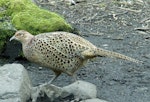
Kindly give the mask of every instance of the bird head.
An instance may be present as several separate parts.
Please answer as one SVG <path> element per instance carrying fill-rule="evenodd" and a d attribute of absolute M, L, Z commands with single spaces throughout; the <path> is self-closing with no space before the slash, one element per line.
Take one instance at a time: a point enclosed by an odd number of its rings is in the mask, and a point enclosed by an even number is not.
<path fill-rule="evenodd" d="M 33 37 L 33 35 L 28 32 L 23 30 L 20 30 L 18 31 L 14 34 L 15 35 L 11 37 L 10 40 L 10 41 L 15 40 L 16 40 L 22 43 L 27 42 L 29 40 L 30 41 Z"/>

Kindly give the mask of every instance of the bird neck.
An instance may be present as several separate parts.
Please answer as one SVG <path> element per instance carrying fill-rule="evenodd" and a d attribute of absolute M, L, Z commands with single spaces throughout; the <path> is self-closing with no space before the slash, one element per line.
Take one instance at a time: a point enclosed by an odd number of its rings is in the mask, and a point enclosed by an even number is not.
<path fill-rule="evenodd" d="M 30 53 L 31 50 L 32 52 L 31 46 L 32 48 L 33 40 L 36 38 L 33 36 L 27 39 L 25 40 L 27 41 L 22 42 L 22 46 L 24 55 L 26 55 L 25 51 L 26 52 Z"/>
<path fill-rule="evenodd" d="M 25 44 L 26 45 L 27 43 L 27 45 L 32 42 L 32 41 L 34 38 L 34 36 L 32 35 L 28 35 L 27 37 L 22 40 L 22 44 L 24 45 Z"/>

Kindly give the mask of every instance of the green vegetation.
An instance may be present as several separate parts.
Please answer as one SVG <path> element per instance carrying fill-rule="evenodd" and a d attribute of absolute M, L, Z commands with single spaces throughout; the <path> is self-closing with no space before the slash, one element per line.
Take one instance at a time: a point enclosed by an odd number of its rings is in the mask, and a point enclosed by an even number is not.
<path fill-rule="evenodd" d="M 57 14 L 53 12 L 48 11 L 40 8 L 34 4 L 31 0 L 0 0 L 0 53 L 3 47 L 6 42 L 6 39 L 14 34 L 15 30 L 15 29 L 19 30 L 21 29 L 26 30 L 33 34 L 36 34 L 45 32 L 60 31 L 65 31 L 69 32 L 72 31 L 72 27 L 64 20 L 64 18 Z"/>

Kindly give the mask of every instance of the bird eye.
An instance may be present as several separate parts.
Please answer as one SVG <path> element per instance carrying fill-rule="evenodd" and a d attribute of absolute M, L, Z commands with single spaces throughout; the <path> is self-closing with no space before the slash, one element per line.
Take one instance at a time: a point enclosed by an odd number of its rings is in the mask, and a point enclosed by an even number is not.
<path fill-rule="evenodd" d="M 21 33 L 17 33 L 17 36 L 23 36 L 23 34 Z"/>

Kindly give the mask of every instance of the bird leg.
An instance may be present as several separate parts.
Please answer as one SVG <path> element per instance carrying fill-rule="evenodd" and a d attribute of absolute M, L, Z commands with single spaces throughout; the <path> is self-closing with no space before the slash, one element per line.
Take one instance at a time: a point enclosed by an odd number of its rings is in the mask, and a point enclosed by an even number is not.
<path fill-rule="evenodd" d="M 55 72 L 55 73 L 54 77 L 46 84 L 51 84 L 61 73 L 62 72 Z"/>
<path fill-rule="evenodd" d="M 33 87 L 31 96 L 32 98 L 32 102 L 36 102 L 37 99 L 39 95 L 42 96 L 44 96 L 44 87 L 47 85 L 52 83 L 61 73 L 62 72 L 55 72 L 55 76 L 47 83 L 40 85 L 36 87 Z"/>
<path fill-rule="evenodd" d="M 77 77 L 76 73 L 75 75 L 74 73 L 72 76 L 75 82 L 78 80 Z"/>

